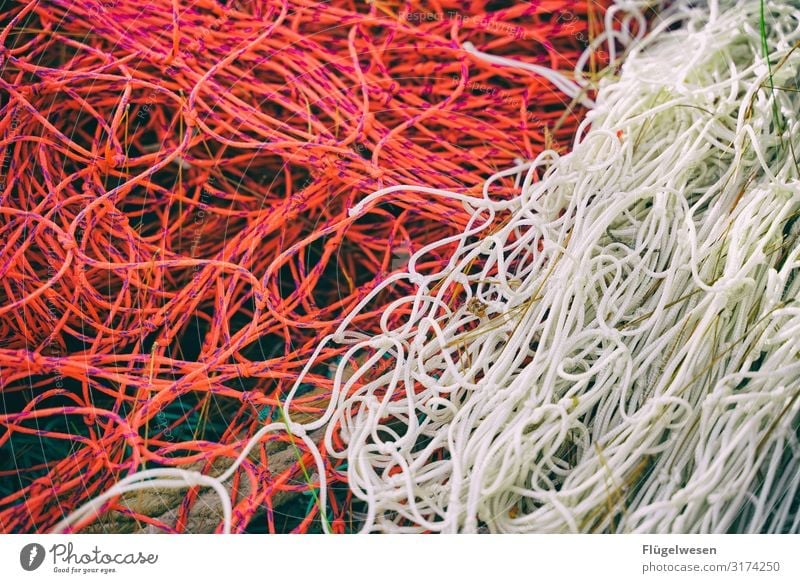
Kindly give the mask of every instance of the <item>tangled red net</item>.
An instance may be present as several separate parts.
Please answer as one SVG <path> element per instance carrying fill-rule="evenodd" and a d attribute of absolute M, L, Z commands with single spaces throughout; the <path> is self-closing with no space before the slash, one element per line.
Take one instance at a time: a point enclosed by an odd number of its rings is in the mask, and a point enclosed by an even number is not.
<path fill-rule="evenodd" d="M 0 145 L 2 149 L 0 295 L 0 526 L 3 532 L 42 532 L 131 472 L 152 467 L 190 468 L 219 475 L 261 425 L 282 418 L 281 403 L 323 335 L 333 332 L 343 316 L 423 245 L 463 230 L 470 216 L 459 202 L 405 191 L 389 195 L 362 217 L 350 217 L 347 210 L 375 190 L 398 184 L 416 184 L 479 196 L 487 176 L 571 139 L 581 110 L 545 79 L 519 68 L 491 65 L 461 48 L 467 40 L 484 52 L 569 72 L 602 20 L 605 3 L 559 0 L 524 3 L 488 1 L 374 2 L 279 0 L 230 2 L 171 0 L 51 0 L 16 4 L 0 20 Z M 317 482 L 309 452 L 289 435 L 266 435 L 230 481 L 234 532 L 318 532 Z M 220 531 L 220 515 L 200 489 L 136 493 L 107 503 L 98 517 L 74 526 L 74 531 Z M 359 514 L 339 461 L 328 460 L 329 516 L 334 533 L 355 530 Z M 327 405 L 331 366 L 313 369 L 292 407 L 293 418 L 318 415 Z M 354 322 L 366 332 L 377 327 L 387 295 Z M 492 188 L 498 197 L 514 193 L 514 179 L 503 179 Z M 432 269 L 447 261 L 445 247 L 425 259 Z M 320 354 L 319 362 L 336 363 L 342 350 L 331 348 Z"/>

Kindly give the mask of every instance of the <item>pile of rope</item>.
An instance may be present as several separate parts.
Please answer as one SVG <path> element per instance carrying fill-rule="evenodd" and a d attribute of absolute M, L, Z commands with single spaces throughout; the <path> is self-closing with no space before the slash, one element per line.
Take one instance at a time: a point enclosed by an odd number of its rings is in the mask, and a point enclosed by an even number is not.
<path fill-rule="evenodd" d="M 264 0 L 258 2 L 50 0 L 18 3 L 0 17 L 0 145 L 3 160 L 0 198 L 0 528 L 4 532 L 48 531 L 79 507 L 139 470 L 158 473 L 168 489 L 110 497 L 68 528 L 82 529 L 102 514 L 101 530 L 344 532 L 358 527 L 357 507 L 345 482 L 353 467 L 338 455 L 348 437 L 286 431 L 297 422 L 324 417 L 341 382 L 337 367 L 358 367 L 345 346 L 319 346 L 344 321 L 361 336 L 398 326 L 417 312 L 411 303 L 388 304 L 417 291 L 417 283 L 397 278 L 413 255 L 416 269 L 438 274 L 450 264 L 463 233 L 476 219 L 461 198 L 483 206 L 482 183 L 492 174 L 571 141 L 595 74 L 641 29 L 641 20 L 595 2 L 549 0 L 498 8 L 496 2 L 423 2 Z M 174 490 L 174 474 L 214 476 L 194 484 L 213 487 L 229 498 L 228 506 L 202 515 L 201 489 Z M 381 204 L 352 216 L 348 212 L 374 191 L 411 183 L 458 194 L 459 200 L 403 188 L 385 195 Z M 511 200 L 519 183 L 516 174 L 500 174 L 492 185 L 492 198 Z M 303 496 L 290 517 L 282 506 Z M 248 456 L 231 465 L 248 441 Z"/>

